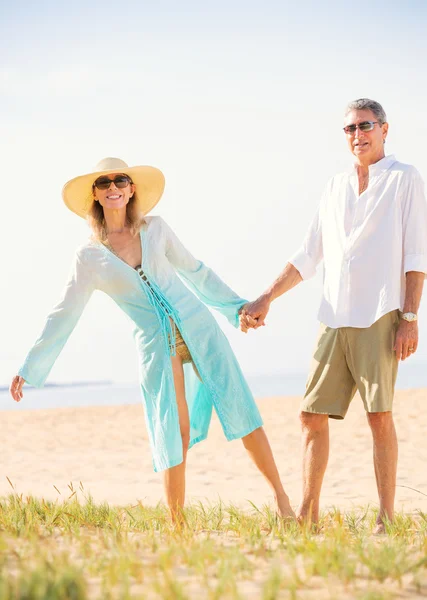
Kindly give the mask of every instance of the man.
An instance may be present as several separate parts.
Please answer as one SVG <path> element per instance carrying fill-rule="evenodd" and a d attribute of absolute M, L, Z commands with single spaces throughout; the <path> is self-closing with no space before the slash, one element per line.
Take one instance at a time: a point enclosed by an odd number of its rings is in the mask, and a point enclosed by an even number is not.
<path fill-rule="evenodd" d="M 319 498 L 329 452 L 328 418 L 343 419 L 356 390 L 361 395 L 373 437 L 374 465 L 380 504 L 375 533 L 384 533 L 386 521 L 393 521 L 398 447 L 392 414 L 392 406 L 398 360 L 404 360 L 416 352 L 418 343 L 417 315 L 427 270 L 427 208 L 422 179 L 414 167 L 400 163 L 392 156 L 385 156 L 384 147 L 388 131 L 387 116 L 379 103 L 369 99 L 359 99 L 349 104 L 345 113 L 344 132 L 355 163 L 351 171 L 334 176 L 327 185 L 318 210 L 302 246 L 291 258 L 275 282 L 255 301 L 245 306 L 241 316 L 242 329 L 262 326 L 272 301 L 315 273 L 317 265 L 324 259 L 324 285 L 319 317 L 321 327 L 300 412 L 303 440 L 303 498 L 297 513 L 299 519 L 317 522 L 319 513 Z"/>

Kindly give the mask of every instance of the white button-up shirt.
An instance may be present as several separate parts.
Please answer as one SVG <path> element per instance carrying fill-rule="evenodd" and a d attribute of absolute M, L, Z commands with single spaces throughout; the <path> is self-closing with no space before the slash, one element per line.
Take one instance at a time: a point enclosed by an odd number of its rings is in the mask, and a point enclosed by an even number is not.
<path fill-rule="evenodd" d="M 315 274 L 317 265 L 324 259 L 324 276 L 323 295 L 318 317 L 320 321 L 331 328 L 346 327 L 369 327 L 385 314 L 395 309 L 403 309 L 405 297 L 405 274 L 409 271 L 427 272 L 427 205 L 422 178 L 414 167 L 400 163 L 391 154 L 369 167 L 369 186 L 359 197 L 359 184 L 356 169 L 335 176 L 328 182 L 317 212 L 301 248 L 289 260 L 299 271 L 304 280 Z"/>

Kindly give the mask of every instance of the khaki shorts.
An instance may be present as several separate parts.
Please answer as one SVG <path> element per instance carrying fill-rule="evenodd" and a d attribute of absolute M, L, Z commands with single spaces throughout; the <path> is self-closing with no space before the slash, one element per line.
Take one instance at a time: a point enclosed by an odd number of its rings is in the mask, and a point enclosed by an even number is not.
<path fill-rule="evenodd" d="M 393 349 L 396 333 L 400 318 L 398 309 L 382 317 L 368 328 L 347 327 L 332 329 L 322 324 L 313 357 L 301 410 L 309 413 L 328 414 L 330 418 L 343 419 L 356 392 L 358 390 L 367 412 L 382 412 L 391 411 L 398 365 L 396 354 Z"/>

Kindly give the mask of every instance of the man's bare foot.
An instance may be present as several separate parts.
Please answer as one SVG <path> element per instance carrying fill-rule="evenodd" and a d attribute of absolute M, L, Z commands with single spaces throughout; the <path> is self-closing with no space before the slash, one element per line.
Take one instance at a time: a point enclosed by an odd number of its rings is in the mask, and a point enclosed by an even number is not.
<path fill-rule="evenodd" d="M 317 521 L 313 521 L 310 517 L 306 517 L 301 514 L 300 515 L 297 511 L 297 521 L 300 527 L 303 531 L 309 532 L 313 534 L 315 534 L 319 533 L 321 529 L 319 526 Z"/>
<path fill-rule="evenodd" d="M 318 520 L 318 509 L 314 511 L 312 502 L 308 508 L 302 505 L 299 506 L 296 513 L 296 518 L 300 525 L 306 525 L 310 527 L 317 524 Z"/>
<path fill-rule="evenodd" d="M 379 536 L 382 535 L 386 535 L 386 529 L 384 524 L 382 523 L 378 523 L 380 524 L 376 524 L 373 530 L 373 535 Z"/>
<path fill-rule="evenodd" d="M 378 536 L 387 534 L 386 527 L 385 523 L 380 519 L 377 519 L 377 521 L 373 530 L 373 535 L 377 535 Z"/>
<path fill-rule="evenodd" d="M 276 510 L 278 517 L 286 521 L 296 521 L 296 516 L 290 504 L 289 498 L 285 493 L 283 495 L 276 497 Z"/>

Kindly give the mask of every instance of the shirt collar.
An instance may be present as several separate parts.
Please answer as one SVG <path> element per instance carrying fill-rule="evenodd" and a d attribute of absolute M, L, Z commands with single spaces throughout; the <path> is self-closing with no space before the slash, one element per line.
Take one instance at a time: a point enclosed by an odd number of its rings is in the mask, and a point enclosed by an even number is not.
<path fill-rule="evenodd" d="M 377 162 L 369 166 L 369 175 L 374 176 L 378 175 L 383 172 L 388 170 L 396 161 L 395 155 L 388 155 L 381 159 Z M 353 174 L 356 172 L 356 165 L 353 166 L 350 172 Z"/>

